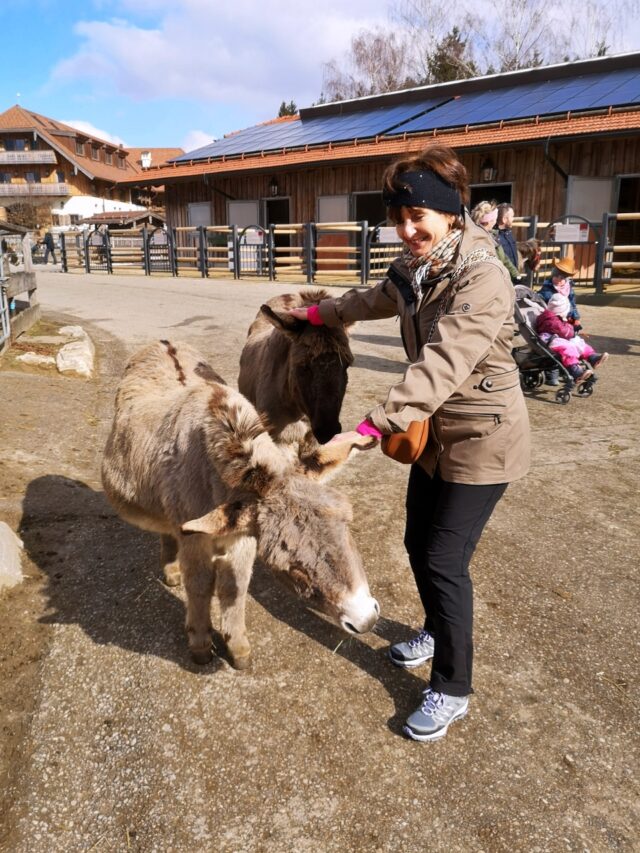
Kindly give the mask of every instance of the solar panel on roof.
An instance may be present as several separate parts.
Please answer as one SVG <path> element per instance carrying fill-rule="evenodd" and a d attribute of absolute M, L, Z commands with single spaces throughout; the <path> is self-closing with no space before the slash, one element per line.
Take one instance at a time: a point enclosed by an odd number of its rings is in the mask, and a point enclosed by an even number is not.
<path fill-rule="evenodd" d="M 356 110 L 340 115 L 316 116 L 306 119 L 296 118 L 290 121 L 259 125 L 238 132 L 174 159 L 177 163 L 213 158 L 287 149 L 411 132 L 427 131 L 437 128 L 493 123 L 498 121 L 640 103 L 640 69 L 628 69 L 517 85 L 488 91 L 463 93 L 460 97 L 433 97 L 411 103 Z"/>
<path fill-rule="evenodd" d="M 517 86 L 509 89 L 467 93 L 425 115 L 408 121 L 397 128 L 395 133 L 428 131 L 437 128 L 463 126 L 470 124 L 485 124 L 505 120 L 631 104 L 640 102 L 640 69 L 631 69 Z"/>
<path fill-rule="evenodd" d="M 385 133 L 400 123 L 433 109 L 443 102 L 442 98 L 432 99 L 360 111 L 339 115 L 319 116 L 308 119 L 297 118 L 290 121 L 256 126 L 242 131 L 176 158 L 175 162 L 183 162 L 227 155 L 237 155 L 327 143 L 369 138 Z"/>

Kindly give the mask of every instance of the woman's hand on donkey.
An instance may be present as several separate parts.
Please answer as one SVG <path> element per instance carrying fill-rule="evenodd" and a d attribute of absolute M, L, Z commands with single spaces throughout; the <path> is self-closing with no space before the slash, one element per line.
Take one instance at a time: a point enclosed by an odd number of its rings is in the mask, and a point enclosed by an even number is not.
<path fill-rule="evenodd" d="M 292 316 L 299 320 L 308 321 L 308 307 L 297 307 L 289 309 L 287 313 Z"/>

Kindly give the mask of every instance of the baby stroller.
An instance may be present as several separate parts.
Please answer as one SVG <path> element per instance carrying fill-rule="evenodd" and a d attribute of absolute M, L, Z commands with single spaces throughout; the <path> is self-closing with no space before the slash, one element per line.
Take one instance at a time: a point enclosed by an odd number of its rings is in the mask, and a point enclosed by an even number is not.
<path fill-rule="evenodd" d="M 520 340 L 516 339 L 516 344 L 511 352 L 519 369 L 521 385 L 524 391 L 532 391 L 544 384 L 546 371 L 558 370 L 563 387 L 556 392 L 555 400 L 562 405 L 569 403 L 572 391 L 576 384 L 573 378 L 558 356 L 548 348 L 536 333 L 536 319 L 547 307 L 543 298 L 525 285 L 515 285 L 515 319 Z M 592 395 L 597 376 L 594 374 L 584 382 L 577 385 L 577 393 L 581 396 L 588 396 Z"/>

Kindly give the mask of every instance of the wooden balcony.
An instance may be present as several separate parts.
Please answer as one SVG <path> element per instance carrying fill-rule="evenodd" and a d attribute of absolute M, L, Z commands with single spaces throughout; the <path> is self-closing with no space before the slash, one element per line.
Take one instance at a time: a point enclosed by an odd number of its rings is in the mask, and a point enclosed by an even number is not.
<path fill-rule="evenodd" d="M 6 197 L 10 196 L 21 197 L 44 196 L 66 196 L 70 194 L 70 188 L 68 184 L 64 183 L 0 183 L 0 197 Z"/>
<path fill-rule="evenodd" d="M 34 151 L 0 151 L 0 165 L 5 164 L 54 164 L 57 162 L 55 152 L 50 150 L 38 150 Z"/>

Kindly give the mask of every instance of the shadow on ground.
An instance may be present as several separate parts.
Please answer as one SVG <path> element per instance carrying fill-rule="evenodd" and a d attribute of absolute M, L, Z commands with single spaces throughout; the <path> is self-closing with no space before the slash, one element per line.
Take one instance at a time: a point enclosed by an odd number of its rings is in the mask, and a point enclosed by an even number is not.
<path fill-rule="evenodd" d="M 222 659 L 215 656 L 211 664 L 201 667 L 190 661 L 184 627 L 184 603 L 175 592 L 168 589 L 160 580 L 158 537 L 126 524 L 116 516 L 102 493 L 77 480 L 55 475 L 47 475 L 32 480 L 26 490 L 20 532 L 30 559 L 40 568 L 46 579 L 47 615 L 40 620 L 46 624 L 77 624 L 97 645 L 115 645 L 140 655 L 153 655 L 166 659 L 191 672 L 209 675 L 223 667 Z M 377 649 L 368 644 L 369 634 L 361 638 L 347 635 L 327 620 L 306 608 L 277 583 L 266 566 L 257 560 L 249 592 L 266 613 L 357 666 L 384 686 L 395 703 L 395 714 L 388 722 L 390 730 L 400 733 L 402 723 L 415 703 L 416 676 L 392 666 L 386 658 L 386 649 Z M 408 627 L 392 620 L 381 618 L 374 632 L 390 643 L 406 639 L 410 632 Z M 248 617 L 249 640 L 259 628 Z M 216 649 L 224 650 L 220 635 L 213 635 Z"/>

